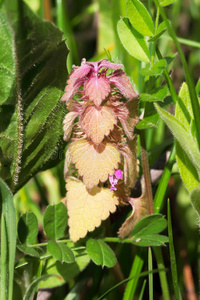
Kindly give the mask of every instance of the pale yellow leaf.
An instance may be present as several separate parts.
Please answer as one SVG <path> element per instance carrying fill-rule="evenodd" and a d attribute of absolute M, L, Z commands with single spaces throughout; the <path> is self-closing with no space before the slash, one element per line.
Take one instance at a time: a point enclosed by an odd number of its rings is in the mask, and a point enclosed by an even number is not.
<path fill-rule="evenodd" d="M 118 164 L 120 161 L 120 154 L 116 147 L 110 143 L 104 142 L 98 145 L 97 145 L 86 139 L 82 139 L 75 142 L 70 145 L 70 152 L 72 160 L 78 170 L 79 175 L 83 176 L 83 181 L 88 188 L 92 188 L 94 186 L 98 185 L 99 181 L 104 182 L 108 179 L 108 175 L 113 175 L 115 170 L 118 169 Z"/>
<path fill-rule="evenodd" d="M 72 131 L 73 123 L 77 115 L 77 113 L 75 112 L 70 112 L 68 113 L 67 113 L 65 117 L 63 122 L 64 126 L 63 125 L 64 136 L 64 140 L 67 141 L 70 137 Z"/>
<path fill-rule="evenodd" d="M 110 131 L 113 130 L 114 126 L 117 122 L 115 115 L 111 109 L 105 106 L 95 107 L 97 106 L 88 106 L 82 115 L 80 120 L 82 129 L 86 134 L 89 138 L 90 137 L 95 144 L 98 144 L 102 142 L 105 136 L 109 135 Z"/>
<path fill-rule="evenodd" d="M 69 177 L 66 181 L 67 197 L 66 196 L 69 219 L 68 221 L 70 238 L 74 243 L 81 238 L 85 237 L 88 231 L 93 231 L 96 227 L 100 226 L 102 220 L 108 218 L 109 214 L 115 212 L 116 208 L 116 205 L 118 205 L 118 200 L 113 191 L 111 191 L 107 188 L 94 187 L 89 191 L 82 181 L 77 179 L 73 177 Z"/>

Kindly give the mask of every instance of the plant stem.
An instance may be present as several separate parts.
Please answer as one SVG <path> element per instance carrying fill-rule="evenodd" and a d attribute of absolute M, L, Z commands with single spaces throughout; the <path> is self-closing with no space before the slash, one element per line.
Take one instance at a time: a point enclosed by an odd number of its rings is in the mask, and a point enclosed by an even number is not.
<path fill-rule="evenodd" d="M 174 163 L 175 161 L 175 154 L 176 156 L 175 146 L 173 146 L 168 160 L 165 167 L 157 189 L 156 193 L 154 197 L 154 207 L 155 213 L 159 213 L 161 210 L 164 200 L 165 195 L 167 188 L 169 179 L 171 175 L 171 171 Z"/>
<path fill-rule="evenodd" d="M 173 40 L 176 47 L 178 51 L 182 62 L 189 91 L 194 119 L 195 124 L 197 133 L 197 141 L 199 149 L 200 149 L 200 117 L 199 119 L 200 113 L 200 108 L 198 98 L 195 89 L 194 81 L 193 80 L 188 67 L 184 54 L 181 48 L 175 33 L 171 26 L 171 25 L 166 15 L 164 10 L 159 3 L 158 0 L 154 0 L 156 6 L 160 9 L 160 13 L 162 17 L 166 24 L 169 33 Z"/>
<path fill-rule="evenodd" d="M 153 300 L 153 275 L 154 274 L 150 273 L 149 273 L 149 300 Z M 152 272 L 153 268 L 152 259 L 152 254 L 151 247 L 149 247 L 148 250 L 148 270 L 151 272 Z"/>
<path fill-rule="evenodd" d="M 157 264 L 159 271 L 160 280 L 161 284 L 162 292 L 164 300 L 170 300 L 170 296 L 169 291 L 168 284 L 166 276 L 165 267 L 164 263 L 163 258 L 162 252 L 160 247 L 153 247 L 154 251 L 157 263 Z"/>
<path fill-rule="evenodd" d="M 147 199 L 148 203 L 149 213 L 152 214 L 154 213 L 153 204 L 153 200 L 151 184 L 149 168 L 148 157 L 146 149 L 145 136 L 145 131 L 142 130 L 140 134 L 141 149 L 141 153 L 143 172 L 144 178 L 146 191 L 147 195 Z"/>

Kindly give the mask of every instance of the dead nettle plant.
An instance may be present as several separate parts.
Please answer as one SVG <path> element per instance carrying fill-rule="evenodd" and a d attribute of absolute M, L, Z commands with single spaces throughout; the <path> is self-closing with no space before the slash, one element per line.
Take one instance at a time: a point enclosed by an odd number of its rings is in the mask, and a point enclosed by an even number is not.
<path fill-rule="evenodd" d="M 101 224 L 101 221 L 107 219 L 109 214 L 116 211 L 116 206 L 120 204 L 129 203 L 133 206 L 135 212 L 134 217 L 138 220 L 148 213 L 148 212 L 141 198 L 137 199 L 130 198 L 130 189 L 134 187 L 137 179 L 137 156 L 136 154 L 137 138 L 136 134 L 133 134 L 134 128 L 138 121 L 138 105 L 139 97 L 134 90 L 128 78 L 122 69 L 123 65 L 112 63 L 105 59 L 95 62 L 87 62 L 83 59 L 80 67 L 74 66 L 66 85 L 65 92 L 61 100 L 66 102 L 68 112 L 65 117 L 64 122 L 64 140 L 67 141 L 71 138 L 71 142 L 65 157 L 65 174 L 67 195 L 66 196 L 66 201 L 69 217 L 69 232 L 71 240 L 75 242 L 79 239 L 85 237 L 88 231 L 92 231 Z M 119 236 L 124 237 L 130 233 L 134 223 L 131 216 L 119 231 Z M 139 208 L 143 205 L 142 212 L 138 218 L 135 208 Z"/>

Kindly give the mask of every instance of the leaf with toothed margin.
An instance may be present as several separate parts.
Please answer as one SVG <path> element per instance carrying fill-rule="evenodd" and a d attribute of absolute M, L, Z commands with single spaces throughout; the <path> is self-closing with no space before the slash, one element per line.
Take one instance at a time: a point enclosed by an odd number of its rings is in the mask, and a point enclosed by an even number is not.
<path fill-rule="evenodd" d="M 69 228 L 70 239 L 75 242 L 81 238 L 85 237 L 88 231 L 93 231 L 96 227 L 100 226 L 102 220 L 108 218 L 109 214 L 115 212 L 116 208 L 116 205 L 118 205 L 118 199 L 115 195 L 113 191 L 111 191 L 107 188 L 95 187 L 90 190 L 83 184 L 83 182 L 73 177 L 68 177 L 66 181 L 67 199 L 67 206 L 69 217 L 68 222 L 70 230 Z"/>
<path fill-rule="evenodd" d="M 92 76 L 85 82 L 84 87 L 85 95 L 89 97 L 90 100 L 94 102 L 94 104 L 98 106 L 101 105 L 102 101 L 107 97 L 110 91 L 110 85 L 108 80 L 104 77 L 98 77 Z"/>
<path fill-rule="evenodd" d="M 64 40 L 62 40 L 62 32 L 51 23 L 43 21 L 30 10 L 26 4 L 22 1 L 5 0 L 2 5 L 0 13 L 0 128 L 0 175 L 7 183 L 14 193 L 21 187 L 37 172 L 56 165 L 62 158 L 59 154 L 64 148 L 62 128 L 63 119 L 66 112 L 65 104 L 59 100 L 63 92 L 67 75 L 66 64 L 66 60 L 68 52 Z"/>
<path fill-rule="evenodd" d="M 115 146 L 110 143 L 106 142 L 96 145 L 90 141 L 86 139 L 82 139 L 75 142 L 70 145 L 69 149 L 72 161 L 75 165 L 78 170 L 80 176 L 83 176 L 83 181 L 85 185 L 89 188 L 93 187 L 99 183 L 99 181 L 104 182 L 108 179 L 108 175 L 113 175 L 115 170 L 118 169 L 118 165 L 120 161 L 120 156 L 119 152 L 115 147 Z"/>
<path fill-rule="evenodd" d="M 113 130 L 114 126 L 117 122 L 114 112 L 108 107 L 104 106 L 100 106 L 99 108 L 95 106 L 87 106 L 85 110 L 80 119 L 81 126 L 83 131 L 85 132 L 88 137 L 90 137 L 95 144 L 98 144 L 102 142 L 105 136 L 109 135 L 110 131 Z"/>

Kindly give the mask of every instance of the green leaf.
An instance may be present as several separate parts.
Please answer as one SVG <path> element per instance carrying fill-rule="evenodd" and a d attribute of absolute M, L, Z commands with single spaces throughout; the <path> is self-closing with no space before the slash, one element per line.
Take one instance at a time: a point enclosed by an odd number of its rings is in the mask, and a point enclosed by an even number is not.
<path fill-rule="evenodd" d="M 47 260 L 46 267 L 43 273 L 43 275 L 48 274 L 56 274 L 59 276 L 52 278 L 50 278 L 45 281 L 40 282 L 39 287 L 40 288 L 50 288 L 59 286 L 66 282 L 67 282 L 72 279 L 82 271 L 88 264 L 90 260 L 89 256 L 85 250 L 81 250 L 77 251 L 72 251 L 76 254 L 76 259 L 74 263 L 68 264 L 70 263 L 62 263 L 59 261 L 57 261 L 53 258 Z"/>
<path fill-rule="evenodd" d="M 60 203 L 59 203 L 55 205 L 49 205 L 46 209 L 44 216 L 44 229 L 47 235 L 50 239 L 59 239 L 63 237 L 64 235 L 65 230 L 67 226 L 67 210 L 65 206 L 61 201 Z"/>
<path fill-rule="evenodd" d="M 130 25 L 129 19 L 124 17 L 118 22 L 117 27 L 118 34 L 121 41 L 124 47 L 129 53 L 131 55 L 137 59 L 146 63 L 150 61 L 150 56 L 148 48 L 143 35 L 142 35 L 135 30 L 131 24 Z"/>
<path fill-rule="evenodd" d="M 153 214 L 155 215 L 150 215 L 142 219 L 137 223 L 132 231 L 131 236 L 135 238 L 151 235 L 157 234 L 163 231 L 167 226 L 167 222 L 163 215 L 159 214 Z"/>
<path fill-rule="evenodd" d="M 200 218 L 200 188 L 199 186 L 195 188 L 190 192 L 190 199 L 193 207 L 198 215 L 198 218 Z"/>
<path fill-rule="evenodd" d="M 125 5 L 127 13 L 127 15 L 131 23 L 136 30 L 140 33 L 145 36 L 151 36 L 154 34 L 155 28 L 154 30 L 154 25 L 151 17 L 145 6 L 138 0 L 127 0 Z"/>
<path fill-rule="evenodd" d="M 158 101 L 163 101 L 166 96 L 167 96 L 167 92 L 168 92 L 167 86 L 163 86 L 159 88 L 157 88 L 151 91 L 151 94 L 146 94 L 144 93 L 140 95 L 140 100 L 143 101 L 147 101 L 151 102 Z"/>
<path fill-rule="evenodd" d="M 14 265 L 15 261 L 16 244 L 17 230 L 16 225 L 16 221 L 15 208 L 13 202 L 13 196 L 10 190 L 3 180 L 0 177 L 0 211 L 2 215 L 1 219 L 2 229 L 1 227 L 2 233 L 0 238 L 1 242 L 1 252 L 0 268 L 1 272 L 0 281 L 1 290 L 0 292 L 2 296 L 1 298 L 4 299 L 12 300 L 13 292 Z M 3 277 L 6 280 L 3 283 Z M 4 248 L 7 251 L 2 251 Z M 6 277 L 1 275 L 6 274 Z M 6 298 L 3 296 L 6 295 Z"/>
<path fill-rule="evenodd" d="M 162 35 L 167 29 L 165 21 L 161 22 L 163 23 L 160 23 L 156 31 L 156 34 L 150 38 L 149 38 L 148 42 L 154 42 L 158 40 L 161 35 L 162 37 Z"/>
<path fill-rule="evenodd" d="M 21 187 L 37 172 L 56 165 L 63 157 L 62 153 L 64 148 L 62 124 L 66 109 L 66 105 L 60 101 L 64 88 L 67 76 L 66 64 L 66 60 L 68 52 L 64 40 L 62 40 L 62 32 L 51 23 L 42 20 L 31 11 L 23 1 L 5 0 L 0 11 L 0 124 L 0 175 L 7 183 L 14 193 Z"/>
<path fill-rule="evenodd" d="M 75 258 L 72 250 L 64 244 L 63 243 L 59 243 L 54 240 L 50 240 L 47 245 L 47 248 L 49 252 L 55 259 L 60 261 L 62 262 L 69 263 L 73 263 L 75 260 Z"/>
<path fill-rule="evenodd" d="M 32 247 L 28 246 L 25 244 L 23 245 L 17 245 L 17 247 L 20 251 L 26 255 L 27 255 L 38 258 L 40 257 L 38 252 Z"/>
<path fill-rule="evenodd" d="M 167 6 L 175 2 L 177 0 L 159 0 L 161 6 Z"/>
<path fill-rule="evenodd" d="M 22 214 L 19 220 L 18 225 L 18 235 L 20 240 L 22 244 L 32 244 L 34 243 L 38 233 L 38 222 L 36 217 L 34 213 L 30 212 L 28 213 Z"/>
<path fill-rule="evenodd" d="M 144 247 L 161 246 L 162 246 L 169 242 L 169 241 L 168 237 L 162 235 L 156 234 L 152 235 L 145 235 L 140 238 L 135 238 L 133 239 L 133 243 L 138 246 Z"/>
<path fill-rule="evenodd" d="M 194 141 L 190 133 L 179 120 L 172 115 L 167 112 L 159 107 L 156 103 L 155 106 L 158 112 L 169 128 L 172 132 L 174 136 L 177 140 L 179 143 L 181 147 L 185 152 L 185 153 L 191 161 L 194 166 L 196 169 L 198 174 L 200 174 L 200 154 L 197 145 Z"/>
<path fill-rule="evenodd" d="M 165 59 L 162 59 L 160 60 L 156 63 L 154 65 L 151 69 L 145 68 L 141 69 L 140 72 L 142 75 L 147 76 L 157 76 L 162 74 L 162 73 L 166 68 L 167 64 Z"/>
<path fill-rule="evenodd" d="M 109 268 L 113 267 L 116 263 L 117 262 L 116 257 L 114 253 L 110 247 L 102 240 L 89 239 L 86 244 L 86 249 L 89 255 L 93 262 L 97 265 L 107 266 Z"/>
<path fill-rule="evenodd" d="M 194 119 L 190 98 L 188 87 L 186 83 L 183 83 L 180 90 L 178 99 L 176 105 L 175 113 L 175 117 L 182 123 L 189 132 L 195 132 L 196 128 L 194 126 L 193 117 Z M 179 144 L 178 142 L 175 142 L 176 148 L 176 158 L 180 173 L 182 179 L 188 191 L 192 191 L 191 190 L 199 185 L 198 174 L 196 169 L 192 162 L 188 158 L 188 157 L 185 152 Z M 194 136 L 193 139 L 194 141 Z"/>
<path fill-rule="evenodd" d="M 136 126 L 137 129 L 144 129 L 148 128 L 157 127 L 157 126 L 159 119 L 159 115 L 156 110 L 153 104 L 154 103 L 149 102 L 147 104 L 146 102 L 146 107 L 145 112 L 144 119 L 139 121 L 139 122 Z"/>

